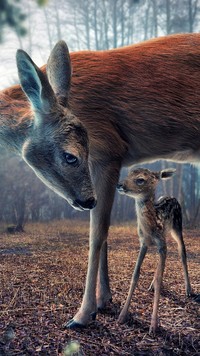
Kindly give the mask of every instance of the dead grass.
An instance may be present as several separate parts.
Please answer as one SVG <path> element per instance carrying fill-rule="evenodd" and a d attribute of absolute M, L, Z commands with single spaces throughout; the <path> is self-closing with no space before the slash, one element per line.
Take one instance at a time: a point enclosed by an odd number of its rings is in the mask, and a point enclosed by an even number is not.
<path fill-rule="evenodd" d="M 138 250 L 138 241 L 135 228 L 131 226 L 121 227 L 114 227 L 110 228 L 109 251 L 109 260 L 111 287 L 113 294 L 113 303 L 108 306 L 103 314 L 98 314 L 96 321 L 91 323 L 86 329 L 77 331 L 63 329 L 63 324 L 73 316 L 80 305 L 83 293 L 87 265 L 88 243 L 88 224 L 71 221 L 65 222 L 55 222 L 48 224 L 40 224 L 28 225 L 24 234 L 8 235 L 0 233 L 0 244 L 1 267 L 0 276 L 0 355 L 64 355 L 64 349 L 73 339 L 80 344 L 80 355 L 199 355 L 200 345 L 200 325 L 199 304 L 185 297 L 181 264 L 177 256 L 176 244 L 170 240 L 168 246 L 168 257 L 164 280 L 164 288 L 160 303 L 160 329 L 155 338 L 149 336 L 148 331 L 152 306 L 153 294 L 147 291 L 155 269 L 156 261 L 155 250 L 151 250 L 144 262 L 138 288 L 133 298 L 128 323 L 119 326 L 116 321 L 121 307 L 125 300 Z M 185 240 L 188 256 L 189 273 L 194 292 L 200 292 L 200 231 L 185 231 Z M 15 338 L 5 343 L 5 330 L 10 324 L 15 330 Z"/>

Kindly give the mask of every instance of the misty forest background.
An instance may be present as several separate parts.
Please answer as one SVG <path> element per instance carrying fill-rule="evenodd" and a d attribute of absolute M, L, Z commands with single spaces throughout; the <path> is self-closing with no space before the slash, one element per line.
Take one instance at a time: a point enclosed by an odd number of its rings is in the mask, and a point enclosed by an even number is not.
<path fill-rule="evenodd" d="M 52 48 L 58 40 L 63 39 L 67 42 L 71 52 L 85 49 L 94 50 L 102 50 L 131 44 L 152 38 L 169 34 L 200 31 L 200 0 L 59 0 L 0 0 L 0 74 L 1 78 L 0 85 L 1 89 L 18 83 L 15 61 L 15 53 L 17 48 L 22 48 L 27 51 L 39 66 L 45 63 Z M 23 228 L 27 221 L 46 221 L 54 219 L 88 219 L 89 212 L 80 213 L 74 210 L 61 198 L 51 191 L 36 177 L 32 171 L 19 157 L 11 155 L 0 147 L 0 195 L 1 199 L 0 212 L 0 222 L 6 226 L 13 224 L 19 229 Z M 198 183 L 200 173 L 198 168 L 188 164 L 182 165 L 161 161 L 144 167 L 158 170 L 168 167 L 174 167 L 178 170 L 174 179 L 160 184 L 158 195 L 172 195 L 178 198 L 182 205 L 185 226 L 197 226 L 200 220 L 200 187 Z M 134 203 L 132 199 L 116 194 L 112 215 L 112 222 L 123 222 L 135 218 Z M 122 169 L 122 176 L 127 175 L 127 169 Z"/>

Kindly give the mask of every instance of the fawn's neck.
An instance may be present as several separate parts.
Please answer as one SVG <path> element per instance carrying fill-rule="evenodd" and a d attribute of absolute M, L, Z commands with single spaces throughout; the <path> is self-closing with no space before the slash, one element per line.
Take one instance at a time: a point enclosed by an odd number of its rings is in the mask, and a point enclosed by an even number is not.
<path fill-rule="evenodd" d="M 155 199 L 155 194 L 153 193 L 147 197 L 142 198 L 140 199 L 136 199 L 136 210 L 138 225 L 138 227 L 146 230 L 148 227 L 149 226 L 150 228 L 156 225 L 156 214 L 154 205 Z"/>
<path fill-rule="evenodd" d="M 29 136 L 30 128 L 31 130 L 33 123 L 32 118 L 32 114 L 27 100 L 22 96 L 17 99 L 13 98 L 5 92 L 0 93 L 0 144 L 21 155 L 22 148 L 24 143 Z"/>
<path fill-rule="evenodd" d="M 147 196 L 137 199 L 136 200 L 136 211 L 139 215 L 145 211 L 150 209 L 152 210 L 154 206 L 155 200 L 155 196 L 154 192 Z"/>

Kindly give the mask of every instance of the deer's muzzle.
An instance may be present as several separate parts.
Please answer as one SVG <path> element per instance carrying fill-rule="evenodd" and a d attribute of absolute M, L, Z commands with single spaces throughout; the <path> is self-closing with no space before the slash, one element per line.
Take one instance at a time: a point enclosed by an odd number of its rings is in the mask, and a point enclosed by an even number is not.
<path fill-rule="evenodd" d="M 97 204 L 97 200 L 93 197 L 90 198 L 85 201 L 82 201 L 78 199 L 74 201 L 73 202 L 72 206 L 76 209 L 81 210 L 89 210 L 93 209 L 96 205 Z"/>

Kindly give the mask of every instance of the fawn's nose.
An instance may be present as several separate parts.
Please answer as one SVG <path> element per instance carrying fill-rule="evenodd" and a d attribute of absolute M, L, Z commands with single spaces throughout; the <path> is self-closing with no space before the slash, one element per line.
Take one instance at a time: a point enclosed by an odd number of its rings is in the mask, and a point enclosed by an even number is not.
<path fill-rule="evenodd" d="M 123 192 L 124 190 L 124 188 L 123 183 L 118 183 L 116 187 L 116 188 L 119 192 Z"/>
<path fill-rule="evenodd" d="M 80 207 L 85 210 L 88 210 L 93 209 L 96 205 L 97 204 L 97 200 L 93 197 L 90 198 L 85 201 L 82 201 L 78 199 L 76 201 L 75 199 L 75 204 L 76 204 Z"/>

